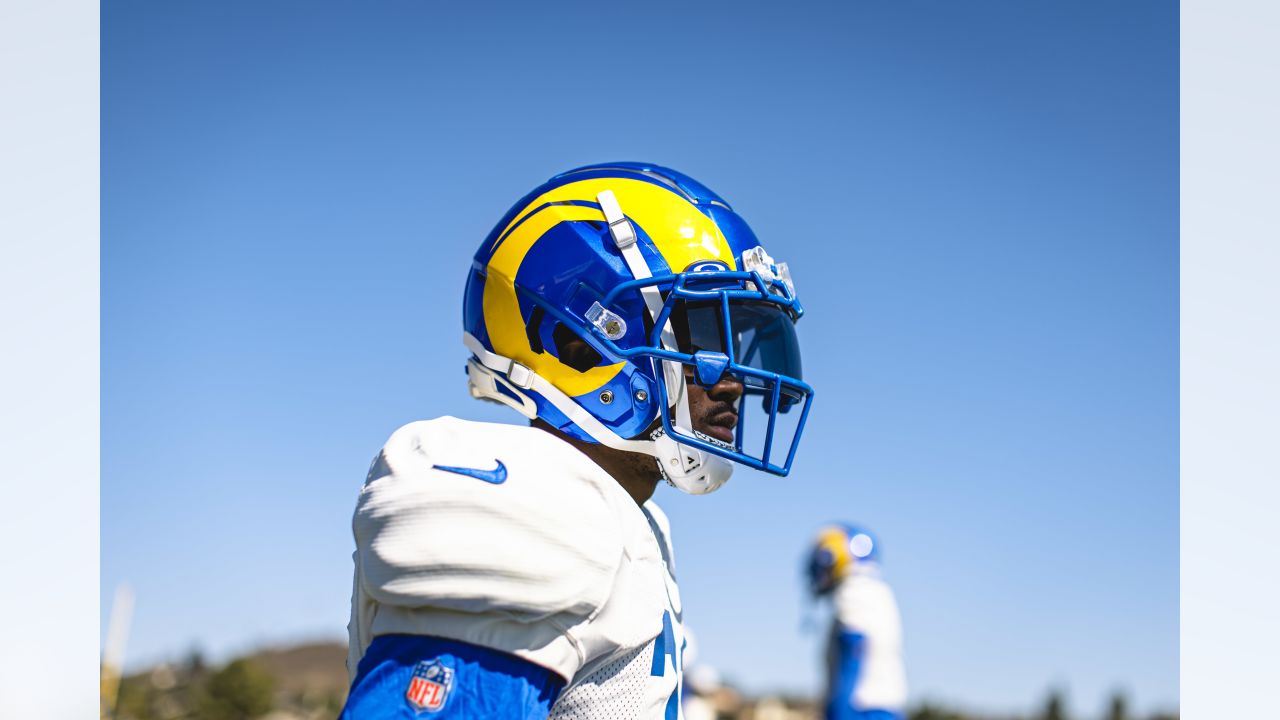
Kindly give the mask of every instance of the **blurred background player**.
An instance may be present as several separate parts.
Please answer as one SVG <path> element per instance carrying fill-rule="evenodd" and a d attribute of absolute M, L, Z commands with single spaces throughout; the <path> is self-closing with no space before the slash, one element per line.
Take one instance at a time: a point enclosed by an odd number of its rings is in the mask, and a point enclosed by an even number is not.
<path fill-rule="evenodd" d="M 834 523 L 820 529 L 810 551 L 806 571 L 809 589 L 814 598 L 829 598 L 832 606 L 832 620 L 826 647 L 827 675 L 824 711 L 826 720 L 902 720 L 906 698 L 906 680 L 902 654 L 901 622 L 894 594 L 882 577 L 878 540 L 864 528 L 844 523 Z"/>
<path fill-rule="evenodd" d="M 802 381 L 795 323 L 803 313 L 786 264 L 775 262 L 727 202 L 689 176 L 653 164 L 617 163 L 579 168 L 554 177 L 525 196 L 500 220 L 475 255 L 463 299 L 464 342 L 471 354 L 466 366 L 471 396 L 509 406 L 526 419 L 526 426 L 473 422 L 447 417 L 405 425 L 391 436 L 369 471 L 353 520 L 356 544 L 348 665 L 353 683 L 342 718 L 534 719 L 553 718 L 681 718 L 683 620 L 667 519 L 650 498 L 662 480 L 691 495 L 711 493 L 727 481 L 735 463 L 783 476 L 789 471 L 814 391 Z"/>

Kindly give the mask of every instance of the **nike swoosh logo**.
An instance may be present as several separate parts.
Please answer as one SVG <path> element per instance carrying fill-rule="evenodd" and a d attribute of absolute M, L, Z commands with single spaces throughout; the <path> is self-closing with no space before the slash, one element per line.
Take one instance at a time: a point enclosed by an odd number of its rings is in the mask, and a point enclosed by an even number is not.
<path fill-rule="evenodd" d="M 498 459 L 496 468 L 492 470 L 486 470 L 474 468 L 445 466 L 435 465 L 432 467 L 439 470 L 471 477 L 488 483 L 497 485 L 505 482 L 507 478 L 507 470 L 504 464 Z"/>

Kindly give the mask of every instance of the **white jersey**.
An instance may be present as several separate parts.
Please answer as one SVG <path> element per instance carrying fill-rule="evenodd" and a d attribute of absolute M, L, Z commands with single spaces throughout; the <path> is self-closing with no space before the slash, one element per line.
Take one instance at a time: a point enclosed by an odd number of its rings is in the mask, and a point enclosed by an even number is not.
<path fill-rule="evenodd" d="M 667 519 L 652 501 L 640 508 L 613 478 L 573 446 L 544 431 L 530 427 L 471 422 L 445 417 L 406 425 L 391 436 L 371 468 L 353 518 L 356 547 L 348 667 L 351 677 L 373 638 L 385 634 L 421 634 L 453 639 L 513 654 L 556 672 L 568 682 L 550 713 L 551 718 L 678 718 L 683 637 Z"/>
<path fill-rule="evenodd" d="M 855 708 L 902 711 L 907 701 L 907 686 L 903 660 L 901 620 L 894 595 L 890 587 L 881 577 L 878 567 L 871 563 L 862 562 L 855 564 L 853 572 L 839 583 L 833 594 L 835 630 L 853 631 L 864 637 L 863 653 L 857 682 L 852 700 Z"/>

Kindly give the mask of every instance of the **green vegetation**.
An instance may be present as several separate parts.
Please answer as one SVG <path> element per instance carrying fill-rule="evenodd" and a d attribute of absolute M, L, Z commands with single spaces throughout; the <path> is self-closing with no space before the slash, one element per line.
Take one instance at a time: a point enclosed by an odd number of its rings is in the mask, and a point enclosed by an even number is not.
<path fill-rule="evenodd" d="M 251 660 L 240 659 L 232 662 L 212 675 L 204 685 L 196 703 L 197 715 L 208 720 L 253 720 L 264 715 L 273 709 L 273 678 Z"/>
<path fill-rule="evenodd" d="M 1169 720 L 1178 720 L 1178 714 L 1158 713 L 1144 718 L 1131 714 L 1128 709 L 1128 699 L 1122 692 L 1114 692 L 1102 713 L 1072 714 L 1069 709 L 1065 692 L 1056 688 L 1049 691 L 1040 709 L 1030 716 L 994 716 L 986 714 L 972 714 L 926 702 L 917 706 L 908 713 L 908 720 Z"/>
<path fill-rule="evenodd" d="M 343 663 L 345 647 L 334 642 L 279 650 L 269 650 L 233 660 L 220 667 L 210 667 L 198 651 L 193 652 L 182 662 L 157 666 L 147 671 L 124 678 L 113 720 L 256 720 L 270 713 L 298 720 L 331 720 L 338 715 L 345 700 L 346 672 Z"/>

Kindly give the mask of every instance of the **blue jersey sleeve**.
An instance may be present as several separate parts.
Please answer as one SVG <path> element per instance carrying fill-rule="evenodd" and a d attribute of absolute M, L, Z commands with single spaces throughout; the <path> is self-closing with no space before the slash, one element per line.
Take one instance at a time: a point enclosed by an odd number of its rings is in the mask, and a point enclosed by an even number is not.
<path fill-rule="evenodd" d="M 388 635 L 375 638 L 361 660 L 340 720 L 420 720 L 426 714 L 434 720 L 477 720 L 484 717 L 502 720 L 544 720 L 566 682 L 556 673 L 518 657 L 467 643 L 428 636 Z"/>
<path fill-rule="evenodd" d="M 825 720 L 903 720 L 900 713 L 882 709 L 858 709 L 853 700 L 860 674 L 865 645 L 865 637 L 859 633 L 842 630 L 837 633 L 833 639 L 830 688 L 825 709 Z"/>

